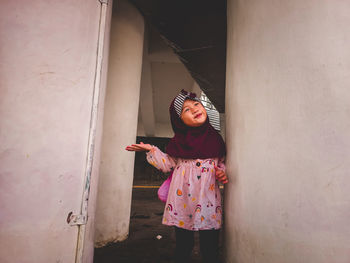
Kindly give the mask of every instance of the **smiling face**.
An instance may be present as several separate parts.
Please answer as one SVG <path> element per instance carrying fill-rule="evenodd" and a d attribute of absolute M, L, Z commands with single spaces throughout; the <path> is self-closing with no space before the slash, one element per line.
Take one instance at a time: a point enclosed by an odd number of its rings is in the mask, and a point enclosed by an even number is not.
<path fill-rule="evenodd" d="M 181 116 L 180 116 L 182 120 L 187 126 L 194 127 L 198 127 L 202 125 L 206 121 L 207 117 L 207 113 L 205 109 L 201 103 L 200 102 L 187 99 L 184 103 L 182 109 Z"/>

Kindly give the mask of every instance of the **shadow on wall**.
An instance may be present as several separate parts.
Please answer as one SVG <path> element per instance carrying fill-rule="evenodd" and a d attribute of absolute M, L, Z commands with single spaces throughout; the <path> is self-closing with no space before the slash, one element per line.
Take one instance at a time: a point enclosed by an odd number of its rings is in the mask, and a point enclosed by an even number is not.
<path fill-rule="evenodd" d="M 169 173 L 166 174 L 158 170 L 149 164 L 146 159 L 146 154 L 143 152 L 136 152 L 135 156 L 134 171 L 134 180 L 133 185 L 160 185 L 169 175 Z M 150 144 L 156 146 L 161 150 L 165 152 L 165 148 L 170 140 L 170 138 L 148 137 L 137 136 L 136 141 L 138 143 L 142 142 L 146 144 Z"/>

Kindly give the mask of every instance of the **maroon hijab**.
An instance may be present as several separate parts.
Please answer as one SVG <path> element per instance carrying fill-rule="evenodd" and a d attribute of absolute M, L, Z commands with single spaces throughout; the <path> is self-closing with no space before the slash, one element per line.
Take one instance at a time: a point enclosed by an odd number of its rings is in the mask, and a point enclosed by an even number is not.
<path fill-rule="evenodd" d="M 211 158 L 222 157 L 226 154 L 225 144 L 220 134 L 212 126 L 209 121 L 209 117 L 208 116 L 204 124 L 198 127 L 190 127 L 184 124 L 180 117 L 183 104 L 186 99 L 188 99 L 201 102 L 196 96 L 196 94 L 187 92 L 183 90 L 176 96 L 172 102 L 169 109 L 172 127 L 175 134 L 168 144 L 166 151 L 170 156 L 178 158 L 189 159 L 204 159 Z"/>

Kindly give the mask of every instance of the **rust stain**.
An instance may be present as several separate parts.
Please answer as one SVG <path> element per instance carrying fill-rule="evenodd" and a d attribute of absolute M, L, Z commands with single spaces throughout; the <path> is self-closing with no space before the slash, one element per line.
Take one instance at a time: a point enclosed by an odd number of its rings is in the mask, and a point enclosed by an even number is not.
<path fill-rule="evenodd" d="M 69 212 L 68 217 L 67 215 L 67 220 L 66 220 L 68 224 L 69 224 L 72 219 L 73 212 Z"/>

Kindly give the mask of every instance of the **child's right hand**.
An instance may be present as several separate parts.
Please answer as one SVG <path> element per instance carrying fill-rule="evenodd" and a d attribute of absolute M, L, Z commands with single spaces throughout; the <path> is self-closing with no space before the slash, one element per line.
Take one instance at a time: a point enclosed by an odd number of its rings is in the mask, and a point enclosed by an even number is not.
<path fill-rule="evenodd" d="M 126 147 L 125 150 L 130 151 L 139 151 L 137 152 L 144 151 L 150 151 L 153 147 L 149 144 L 145 144 L 142 142 L 139 143 L 141 144 L 133 144 L 129 146 Z"/>
<path fill-rule="evenodd" d="M 214 164 L 215 171 L 215 175 L 217 180 L 224 184 L 228 183 L 228 179 L 226 174 L 225 171 L 221 170 L 220 168 L 215 165 Z"/>

